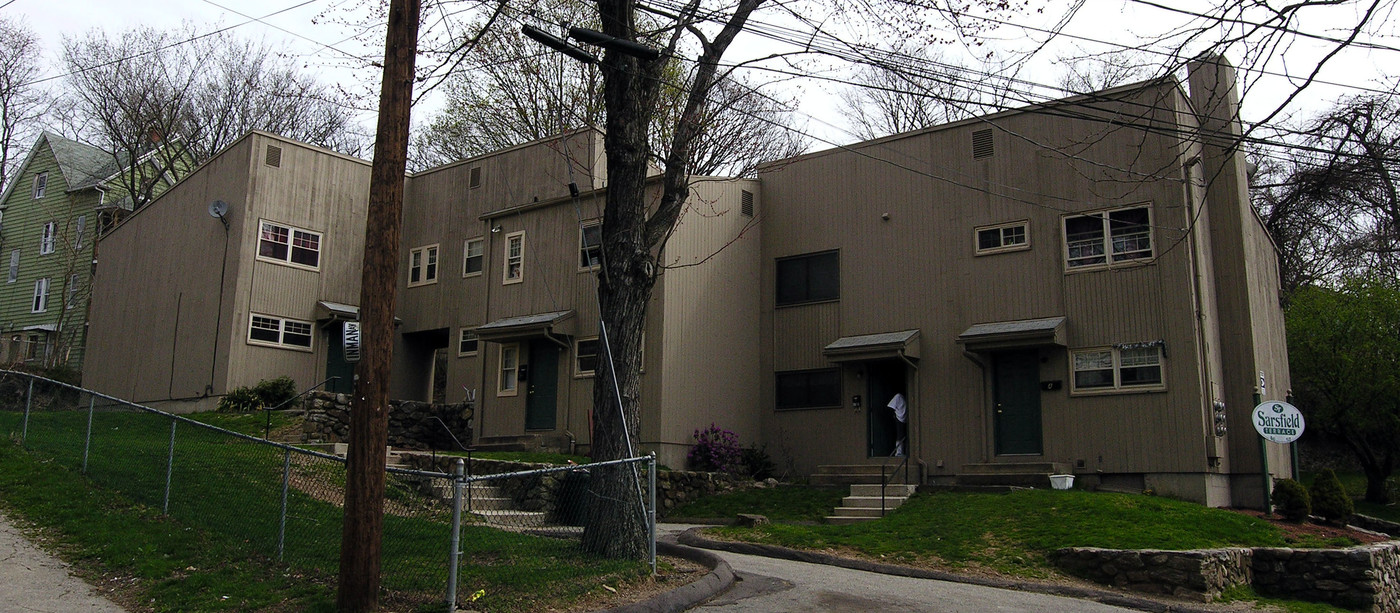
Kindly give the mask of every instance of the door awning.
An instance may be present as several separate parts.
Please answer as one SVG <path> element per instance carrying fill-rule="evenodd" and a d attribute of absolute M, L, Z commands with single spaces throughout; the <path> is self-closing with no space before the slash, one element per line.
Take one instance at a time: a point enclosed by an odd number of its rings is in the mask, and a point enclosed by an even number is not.
<path fill-rule="evenodd" d="M 972 325 L 957 337 L 957 342 L 963 344 L 968 351 L 980 352 L 1001 349 L 1026 348 L 1055 345 L 1062 346 L 1066 345 L 1064 325 L 1065 316 L 1036 319 L 986 323 Z"/>
<path fill-rule="evenodd" d="M 830 362 L 846 362 L 905 357 L 915 360 L 919 359 L 919 330 L 910 330 L 845 337 L 841 337 L 824 347 L 823 354 Z"/>
<path fill-rule="evenodd" d="M 318 301 L 316 309 L 316 317 L 318 321 L 323 321 L 327 320 L 354 321 L 358 320 L 359 316 L 359 307 L 357 306 L 327 301 Z"/>
<path fill-rule="evenodd" d="M 557 337 L 572 335 L 571 322 L 574 311 L 568 310 L 504 318 L 499 319 L 473 329 L 480 340 L 503 343 L 538 338 L 546 338 L 562 345 L 567 345 Z"/>
<path fill-rule="evenodd" d="M 31 325 L 21 328 L 22 331 L 40 331 L 52 333 L 57 332 L 57 324 L 47 323 L 49 324 L 43 324 Z"/>

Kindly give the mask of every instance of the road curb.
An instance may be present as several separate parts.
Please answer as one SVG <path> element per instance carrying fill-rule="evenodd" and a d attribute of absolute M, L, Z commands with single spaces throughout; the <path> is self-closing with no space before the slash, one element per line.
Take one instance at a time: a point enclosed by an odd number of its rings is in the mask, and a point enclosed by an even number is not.
<path fill-rule="evenodd" d="M 705 566 L 711 569 L 703 578 L 639 602 L 598 611 L 593 613 L 680 613 L 727 591 L 733 586 L 735 579 L 731 566 L 719 556 L 704 549 L 663 541 L 657 541 L 657 553 L 685 559 Z"/>
<path fill-rule="evenodd" d="M 1218 611 L 1181 604 L 1168 603 L 1101 590 L 1071 586 L 961 575 L 945 572 L 872 562 L 815 552 L 799 550 L 773 545 L 715 540 L 699 535 L 700 528 L 692 528 L 678 535 L 678 542 L 692 547 L 826 565 L 896 576 L 935 580 L 1066 597 L 1092 601 L 1104 604 L 1154 613 L 1218 613 Z"/>

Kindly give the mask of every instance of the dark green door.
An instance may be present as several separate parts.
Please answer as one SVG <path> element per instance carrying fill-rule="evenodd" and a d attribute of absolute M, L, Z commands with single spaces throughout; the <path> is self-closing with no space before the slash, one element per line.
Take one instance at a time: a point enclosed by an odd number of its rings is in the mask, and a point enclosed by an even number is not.
<path fill-rule="evenodd" d="M 529 430 L 554 430 L 556 425 L 556 411 L 559 347 L 552 342 L 540 340 L 536 340 L 529 343 L 529 359 L 526 386 L 527 394 L 525 428 Z"/>
<path fill-rule="evenodd" d="M 1043 450 L 1039 382 L 1039 358 L 1037 350 L 997 353 L 994 358 L 994 435 L 997 455 L 1041 454 Z"/>
<path fill-rule="evenodd" d="M 353 382 L 355 365 L 345 361 L 343 353 L 343 322 L 336 321 L 326 328 L 326 334 L 328 342 L 326 377 L 338 377 L 340 378 L 328 380 L 324 388 L 328 391 L 338 393 L 353 393 Z"/>

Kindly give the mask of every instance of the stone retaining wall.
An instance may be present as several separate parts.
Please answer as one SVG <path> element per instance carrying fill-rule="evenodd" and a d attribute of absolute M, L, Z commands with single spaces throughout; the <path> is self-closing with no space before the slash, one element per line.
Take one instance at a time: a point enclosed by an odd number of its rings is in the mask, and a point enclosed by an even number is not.
<path fill-rule="evenodd" d="M 1182 551 L 1143 550 L 1139 551 L 1090 548 L 1063 548 L 1052 555 L 1054 563 L 1068 572 L 1097 582 L 1137 591 L 1205 600 L 1213 599 L 1223 590 L 1236 585 L 1250 585 L 1263 596 L 1323 602 L 1346 608 L 1384 613 L 1400 613 L 1400 542 L 1393 541 L 1344 549 L 1241 548 Z"/>
<path fill-rule="evenodd" d="M 455 449 L 456 445 L 443 427 L 434 418 L 440 419 L 457 439 L 465 444 L 471 440 L 470 421 L 474 412 L 470 404 L 437 405 L 423 402 L 391 400 L 388 430 L 388 444 L 396 448 L 420 450 L 437 449 Z M 302 431 L 302 442 L 348 442 L 350 423 L 350 399 L 348 395 L 317 392 L 310 396 Z"/>

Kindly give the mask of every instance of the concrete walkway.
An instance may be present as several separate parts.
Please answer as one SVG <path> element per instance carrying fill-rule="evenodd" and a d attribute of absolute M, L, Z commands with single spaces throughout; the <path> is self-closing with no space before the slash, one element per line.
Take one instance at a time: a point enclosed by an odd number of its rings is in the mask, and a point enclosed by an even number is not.
<path fill-rule="evenodd" d="M 125 613 L 125 610 L 98 594 L 95 588 L 69 573 L 67 564 L 40 549 L 28 541 L 6 516 L 0 513 L 0 611 L 7 613 Z"/>

